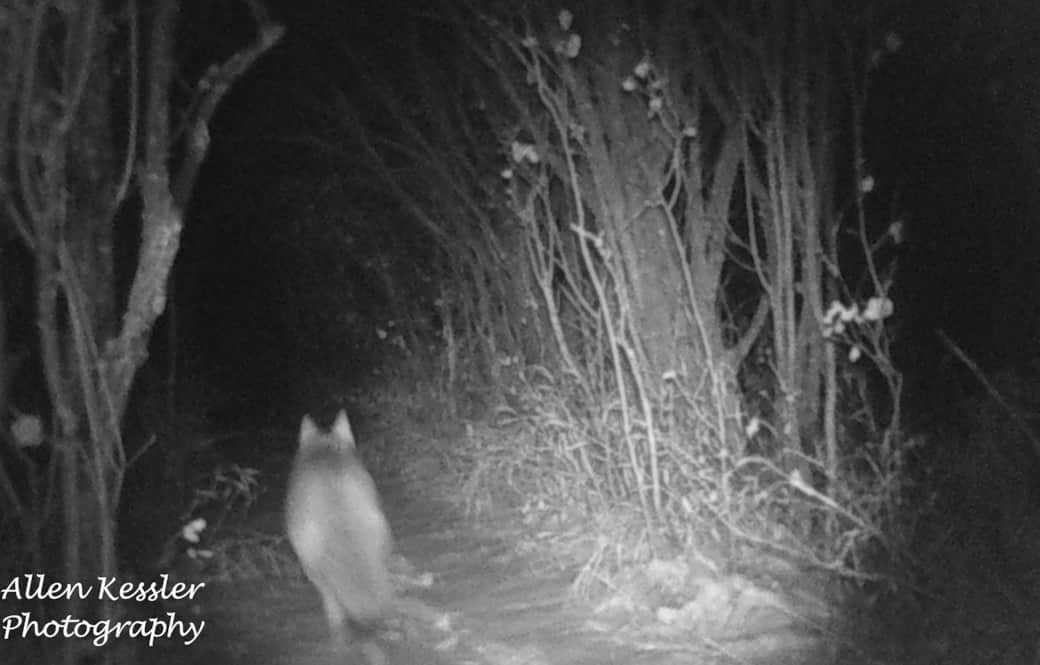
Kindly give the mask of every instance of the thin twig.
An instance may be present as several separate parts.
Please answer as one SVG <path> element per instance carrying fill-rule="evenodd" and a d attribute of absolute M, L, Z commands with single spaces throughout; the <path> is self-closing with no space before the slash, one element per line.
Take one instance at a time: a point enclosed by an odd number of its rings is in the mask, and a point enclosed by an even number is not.
<path fill-rule="evenodd" d="M 940 329 L 935 332 L 948 350 L 969 369 L 982 385 L 990 396 L 1010 417 L 1012 421 L 1031 443 L 1036 460 L 1040 462 L 1040 439 L 1021 415 L 1003 397 L 975 362 L 971 360 L 961 348 Z"/>

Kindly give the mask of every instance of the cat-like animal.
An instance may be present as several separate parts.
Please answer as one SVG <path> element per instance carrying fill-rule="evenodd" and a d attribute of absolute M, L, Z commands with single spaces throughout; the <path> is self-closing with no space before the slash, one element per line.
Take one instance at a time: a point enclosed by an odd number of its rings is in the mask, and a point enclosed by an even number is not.
<path fill-rule="evenodd" d="M 392 547 L 392 536 L 373 480 L 357 457 L 353 433 L 345 411 L 339 411 L 331 430 L 322 431 L 308 415 L 303 418 L 299 434 L 299 446 L 289 479 L 285 511 L 287 535 L 306 575 L 319 592 L 335 648 L 347 648 L 356 632 L 368 632 L 386 618 L 394 596 L 387 563 Z"/>

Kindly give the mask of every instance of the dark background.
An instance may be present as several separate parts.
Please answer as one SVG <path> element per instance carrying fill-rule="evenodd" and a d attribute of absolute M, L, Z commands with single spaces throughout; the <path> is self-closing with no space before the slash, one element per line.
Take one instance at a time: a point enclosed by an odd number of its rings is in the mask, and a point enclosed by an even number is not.
<path fill-rule="evenodd" d="M 921 406 L 946 400 L 940 393 L 955 382 L 971 383 L 939 344 L 934 331 L 942 329 L 983 366 L 990 369 L 1029 364 L 1037 355 L 1040 175 L 1040 8 L 1031 2 L 922 2 L 891 5 L 883 21 L 902 39 L 902 47 L 876 75 L 865 125 L 867 158 L 895 214 L 904 220 L 907 233 L 896 281 L 898 356 Z M 321 95 L 332 86 L 362 94 L 343 52 L 347 49 L 395 83 L 402 12 L 418 8 L 396 3 L 304 2 L 275 5 L 273 14 L 288 26 L 286 38 L 232 91 L 214 125 L 212 148 L 190 210 L 176 273 L 176 301 L 183 319 L 183 361 L 188 372 L 203 373 L 268 413 L 300 393 L 298 369 L 320 362 L 337 341 L 323 338 L 324 316 L 345 316 L 344 312 L 323 311 L 319 292 L 334 283 L 351 290 L 359 322 L 373 326 L 380 316 L 380 294 L 355 256 L 342 255 L 309 236 L 304 221 L 337 214 L 336 206 L 366 213 L 345 223 L 364 226 L 363 234 L 384 233 L 399 254 L 422 261 L 423 235 L 391 203 L 352 189 L 351 156 L 314 149 L 304 138 L 322 131 Z M 210 54 L 247 22 L 230 7 L 215 3 L 190 18 L 189 50 Z M 366 372 L 370 358 L 345 361 L 334 353 L 348 375 Z M 318 306 L 302 318 L 286 313 L 304 300 Z M 436 18 L 427 21 L 430 44 L 438 43 Z M 300 197 L 298 183 L 326 196 Z"/>

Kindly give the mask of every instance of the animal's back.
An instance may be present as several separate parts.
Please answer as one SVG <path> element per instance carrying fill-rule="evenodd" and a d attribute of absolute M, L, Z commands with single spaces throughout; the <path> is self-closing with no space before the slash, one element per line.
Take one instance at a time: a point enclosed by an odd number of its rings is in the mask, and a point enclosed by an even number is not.
<path fill-rule="evenodd" d="M 353 440 L 344 413 L 330 433 L 319 432 L 308 418 L 301 427 L 300 446 L 290 477 L 286 505 L 286 522 L 288 535 L 306 573 L 321 595 L 334 638 L 341 634 L 343 617 L 360 624 L 366 624 L 384 617 L 392 600 L 392 587 L 386 565 L 391 545 L 390 533 L 373 481 L 355 454 Z"/>

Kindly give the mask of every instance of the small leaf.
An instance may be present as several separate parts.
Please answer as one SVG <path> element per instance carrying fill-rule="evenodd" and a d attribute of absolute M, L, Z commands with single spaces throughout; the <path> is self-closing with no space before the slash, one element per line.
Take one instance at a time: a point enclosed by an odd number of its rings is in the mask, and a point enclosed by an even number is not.
<path fill-rule="evenodd" d="M 558 15 L 558 22 L 562 30 L 569 31 L 573 21 L 573 13 L 566 9 L 561 9 Z"/>

